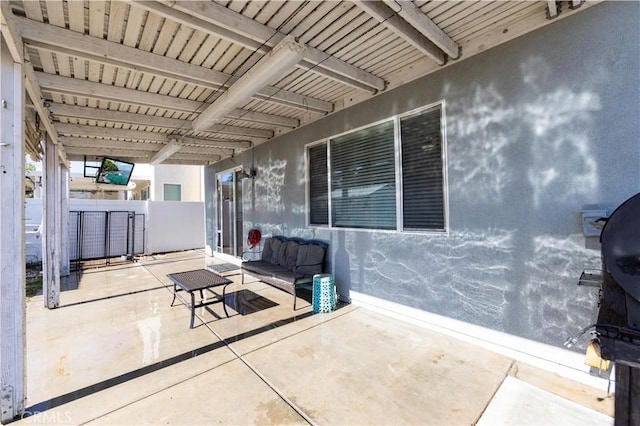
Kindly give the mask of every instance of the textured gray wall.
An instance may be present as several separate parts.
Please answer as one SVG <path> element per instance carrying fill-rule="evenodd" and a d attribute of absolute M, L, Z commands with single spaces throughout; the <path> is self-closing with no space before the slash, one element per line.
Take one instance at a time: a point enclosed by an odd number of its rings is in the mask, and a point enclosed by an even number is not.
<path fill-rule="evenodd" d="M 299 129 L 255 149 L 258 178 L 244 183 L 246 229 L 255 225 L 262 229 L 263 235 L 278 234 L 324 239 L 331 244 L 330 265 L 341 294 L 347 297 L 351 290 L 520 336 L 560 346 L 565 338 L 595 320 L 596 292 L 576 285 L 583 268 L 600 266 L 597 239 L 582 237 L 580 211 L 592 204 L 612 209 L 640 190 L 640 5 L 634 1 L 602 4 L 486 52 Z M 446 100 L 446 117 L 450 235 L 425 235 L 356 231 L 331 231 L 305 227 L 304 144 L 440 100 Z M 213 180 L 215 173 L 233 165 L 228 161 L 207 169 L 207 244 L 214 246 Z M 249 156 L 235 158 L 248 164 Z"/>

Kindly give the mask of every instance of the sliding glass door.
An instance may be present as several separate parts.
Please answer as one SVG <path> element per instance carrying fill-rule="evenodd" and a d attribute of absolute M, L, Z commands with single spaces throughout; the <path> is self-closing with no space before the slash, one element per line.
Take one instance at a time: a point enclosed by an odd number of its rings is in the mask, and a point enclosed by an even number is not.
<path fill-rule="evenodd" d="M 243 245 L 243 223 L 242 192 L 242 183 L 238 176 L 240 169 L 221 173 L 216 176 L 216 191 L 217 221 L 216 227 L 217 233 L 217 238 L 216 249 L 218 252 L 238 257 L 242 257 Z"/>

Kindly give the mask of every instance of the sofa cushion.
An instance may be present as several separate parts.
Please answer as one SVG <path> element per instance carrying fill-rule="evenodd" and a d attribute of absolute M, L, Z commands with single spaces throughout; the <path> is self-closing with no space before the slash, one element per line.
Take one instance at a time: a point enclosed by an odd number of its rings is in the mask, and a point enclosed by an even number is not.
<path fill-rule="evenodd" d="M 272 242 L 273 238 L 266 238 L 264 241 L 261 258 L 262 261 L 265 261 L 270 263 L 270 260 L 272 256 Z"/>
<path fill-rule="evenodd" d="M 274 277 L 288 282 L 290 283 L 294 283 L 297 277 L 291 270 L 286 271 L 288 272 L 279 272 L 274 274 Z"/>
<path fill-rule="evenodd" d="M 275 276 L 275 274 L 289 272 L 289 270 L 279 265 L 274 265 L 266 261 L 251 261 L 247 262 L 242 262 L 242 269 L 262 275 L 271 276 Z"/>
<path fill-rule="evenodd" d="M 274 238 L 267 238 L 263 247 L 262 260 L 270 263 L 278 266 L 278 258 L 282 242 L 280 239 Z"/>
<path fill-rule="evenodd" d="M 257 270 L 270 266 L 274 266 L 268 262 L 261 260 L 257 260 L 259 261 L 243 261 L 241 265 L 243 269 L 252 270 L 252 271 Z"/>
<path fill-rule="evenodd" d="M 278 264 L 289 269 L 291 271 L 296 264 L 299 248 L 299 243 L 295 241 L 286 241 L 282 243 L 278 256 Z"/>
<path fill-rule="evenodd" d="M 278 265 L 285 266 L 286 253 L 285 255 L 286 249 L 287 241 L 282 241 L 278 251 L 277 256 L 276 262 Z"/>
<path fill-rule="evenodd" d="M 295 274 L 302 275 L 313 275 L 322 273 L 325 254 L 325 248 L 315 244 L 303 244 L 299 246 L 296 264 L 293 270 Z"/>

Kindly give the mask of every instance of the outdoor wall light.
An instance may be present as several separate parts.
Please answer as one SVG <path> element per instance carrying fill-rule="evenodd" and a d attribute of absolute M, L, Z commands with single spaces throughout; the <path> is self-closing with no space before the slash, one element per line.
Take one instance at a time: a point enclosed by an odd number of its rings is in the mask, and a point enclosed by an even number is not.
<path fill-rule="evenodd" d="M 241 171 L 237 172 L 237 178 L 241 180 L 248 178 L 252 179 L 255 178 L 256 174 L 256 169 L 252 167 L 247 170 L 243 167 Z"/>

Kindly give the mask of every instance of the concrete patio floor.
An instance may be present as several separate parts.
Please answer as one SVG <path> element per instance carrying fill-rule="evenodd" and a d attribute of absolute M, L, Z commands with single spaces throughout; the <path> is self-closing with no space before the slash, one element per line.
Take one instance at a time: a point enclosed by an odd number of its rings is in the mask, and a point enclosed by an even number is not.
<path fill-rule="evenodd" d="M 484 425 L 509 424 L 613 424 L 613 398 L 601 391 L 458 340 L 349 304 L 329 314 L 313 314 L 308 301 L 298 300 L 298 310 L 292 311 L 292 296 L 253 279 L 243 286 L 235 272 L 222 273 L 234 281 L 227 289 L 227 306 L 230 316 L 226 319 L 221 303 L 198 309 L 195 327 L 189 330 L 189 310 L 181 304 L 171 307 L 172 285 L 166 274 L 203 268 L 219 261 L 197 250 L 145 257 L 138 262 L 82 271 L 65 279 L 60 308 L 53 310 L 44 309 L 42 296 L 33 297 L 27 304 L 27 409 L 29 416 L 17 422 L 28 424 L 358 424 Z"/>

